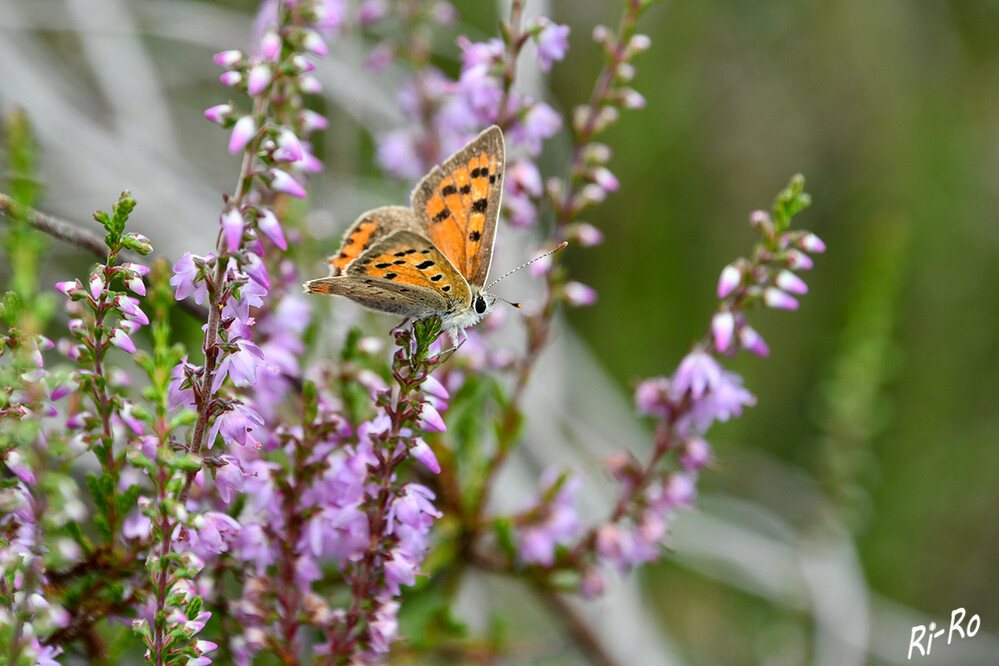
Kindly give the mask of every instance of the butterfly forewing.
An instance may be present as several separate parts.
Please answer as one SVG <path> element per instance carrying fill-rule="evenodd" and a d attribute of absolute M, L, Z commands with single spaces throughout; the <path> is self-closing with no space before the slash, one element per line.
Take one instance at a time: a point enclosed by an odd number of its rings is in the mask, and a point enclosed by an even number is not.
<path fill-rule="evenodd" d="M 451 157 L 440 167 L 435 167 L 414 191 L 412 199 L 413 207 L 431 242 L 442 251 L 472 287 L 481 287 L 485 282 L 490 266 L 502 191 L 505 154 L 502 132 L 495 126 L 486 130 L 463 149 Z"/>
<path fill-rule="evenodd" d="M 338 252 L 329 258 L 331 277 L 341 275 L 349 264 L 377 241 L 396 230 L 421 231 L 421 225 L 412 209 L 398 206 L 386 206 L 369 211 L 358 217 L 345 234 Z"/>

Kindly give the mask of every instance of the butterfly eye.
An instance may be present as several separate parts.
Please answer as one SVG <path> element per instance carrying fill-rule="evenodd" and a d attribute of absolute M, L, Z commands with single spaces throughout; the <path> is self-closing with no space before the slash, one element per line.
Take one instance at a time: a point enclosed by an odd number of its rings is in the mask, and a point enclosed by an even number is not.
<path fill-rule="evenodd" d="M 487 303 L 484 297 L 479 293 L 475 298 L 474 307 L 476 314 L 483 315 L 487 310 Z"/>

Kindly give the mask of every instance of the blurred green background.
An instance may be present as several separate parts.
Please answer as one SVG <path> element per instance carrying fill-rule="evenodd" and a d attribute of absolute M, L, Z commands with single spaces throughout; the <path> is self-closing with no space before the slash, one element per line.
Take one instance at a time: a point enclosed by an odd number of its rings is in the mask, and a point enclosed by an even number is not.
<path fill-rule="evenodd" d="M 836 535 L 855 545 L 863 580 L 875 598 L 907 608 L 913 623 L 945 618 L 958 606 L 981 615 L 984 633 L 999 634 L 999 361 L 999 228 L 996 224 L 999 155 L 999 3 L 980 0 L 933 2 L 675 0 L 654 5 L 638 27 L 652 38 L 652 49 L 637 58 L 634 86 L 649 101 L 645 110 L 628 112 L 603 139 L 616 151 L 610 166 L 622 188 L 585 218 L 607 234 L 603 246 L 564 252 L 575 278 L 599 289 L 600 303 L 567 316 L 625 395 L 639 378 L 669 373 L 708 325 L 719 270 L 754 244 L 748 211 L 767 207 L 794 172 L 805 173 L 814 203 L 795 223 L 820 235 L 829 249 L 804 276 L 811 289 L 798 312 L 754 312 L 750 321 L 771 345 L 770 359 L 739 356 L 731 363 L 760 401 L 743 418 L 710 431 L 720 462 L 701 478 L 705 514 L 713 512 L 712 497 L 735 498 L 764 507 L 803 535 Z M 255 1 L 160 2 L 128 3 L 0 0 L 0 106 L 25 105 L 37 122 L 49 211 L 80 221 L 131 186 L 157 249 L 172 257 L 214 241 L 202 222 L 217 217 L 219 192 L 230 188 L 234 166 L 224 153 L 225 136 L 200 118 L 201 110 L 224 99 L 210 54 L 246 42 Z M 640 573 L 645 592 L 688 663 L 807 663 L 814 617 L 793 604 L 776 603 L 689 565 L 680 546 L 675 557 Z M 339 52 L 327 85 L 332 128 L 322 142 L 329 170 L 318 182 L 312 228 L 326 230 L 332 251 L 341 226 L 366 207 L 403 200 L 412 184 L 385 185 L 372 166 L 372 143 L 363 131 L 390 128 L 393 115 L 366 117 L 351 100 L 352 80 L 372 43 L 353 42 Z M 594 23 L 617 24 L 620 1 L 528 3 L 528 17 L 542 12 L 572 27 L 570 52 L 548 77 L 552 104 L 566 112 L 585 100 L 603 61 L 589 36 Z M 442 65 L 456 73 L 454 35 L 492 36 L 505 3 L 455 2 L 463 22 L 437 40 Z M 145 59 L 109 59 L 129 71 L 118 81 L 100 79 L 80 59 L 113 42 L 126 52 L 134 36 Z M 156 72 L 162 97 L 138 96 L 130 106 L 109 93 L 117 84 L 145 91 L 144 72 Z M 44 280 L 55 282 L 65 261 L 89 262 L 57 243 Z M 569 149 L 563 134 L 549 145 L 541 164 L 557 172 Z M 890 661 L 905 661 L 907 624 L 888 638 Z M 395 104 L 389 88 L 381 106 Z"/>

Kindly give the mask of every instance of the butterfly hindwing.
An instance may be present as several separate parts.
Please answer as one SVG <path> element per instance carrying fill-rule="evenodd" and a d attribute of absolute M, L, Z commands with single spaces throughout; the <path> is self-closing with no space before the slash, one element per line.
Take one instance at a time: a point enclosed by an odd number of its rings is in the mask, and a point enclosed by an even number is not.
<path fill-rule="evenodd" d="M 306 290 L 312 293 L 340 294 L 372 309 L 420 318 L 436 314 L 443 315 L 469 306 L 471 295 L 467 283 L 450 262 L 426 237 L 408 230 L 396 230 L 370 245 L 363 253 L 347 264 L 342 275 L 306 282 Z"/>
<path fill-rule="evenodd" d="M 343 274 L 348 265 L 376 242 L 394 231 L 403 229 L 417 232 L 421 230 L 420 222 L 412 209 L 398 206 L 387 206 L 368 211 L 357 218 L 344 235 L 340 248 L 337 253 L 329 258 L 330 276 L 335 277 Z"/>
<path fill-rule="evenodd" d="M 501 130 L 495 126 L 486 130 L 442 165 L 433 169 L 413 191 L 412 206 L 429 239 L 451 262 L 471 286 L 483 287 L 489 270 L 501 200 L 505 154 L 504 142 Z"/>

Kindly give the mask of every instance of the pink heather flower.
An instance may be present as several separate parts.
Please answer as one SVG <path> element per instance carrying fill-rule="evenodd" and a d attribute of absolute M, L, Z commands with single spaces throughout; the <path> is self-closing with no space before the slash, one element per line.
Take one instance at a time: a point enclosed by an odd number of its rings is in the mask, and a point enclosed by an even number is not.
<path fill-rule="evenodd" d="M 639 415 L 665 418 L 671 414 L 670 390 L 669 379 L 659 376 L 642 381 L 636 388 L 634 399 Z"/>
<path fill-rule="evenodd" d="M 584 284 L 574 281 L 568 281 L 563 288 L 563 293 L 567 303 L 574 306 L 587 306 L 592 305 L 597 301 L 598 295 L 595 289 Z"/>
<path fill-rule="evenodd" d="M 509 131 L 512 142 L 525 145 L 532 156 L 537 156 L 541 151 L 543 141 L 554 135 L 562 126 L 562 117 L 544 102 L 535 102 L 527 111 L 520 122 L 516 123 Z"/>
<path fill-rule="evenodd" d="M 627 109 L 643 109 L 646 105 L 646 101 L 645 97 L 635 90 L 629 88 L 622 91 L 620 98 L 622 106 Z"/>
<path fill-rule="evenodd" d="M 603 233 L 596 227 L 588 223 L 583 222 L 576 225 L 571 233 L 573 238 L 581 247 L 591 247 L 600 245 L 604 239 Z"/>
<path fill-rule="evenodd" d="M 315 131 L 327 129 L 328 125 L 328 120 L 320 114 L 308 109 L 304 109 L 298 114 L 301 122 L 304 134 L 308 135 Z"/>
<path fill-rule="evenodd" d="M 613 192 L 619 190 L 619 181 L 610 170 L 605 167 L 598 167 L 593 170 L 591 175 L 595 184 L 602 188 L 605 192 Z"/>
<path fill-rule="evenodd" d="M 279 169 L 270 169 L 268 173 L 270 177 L 270 187 L 276 191 L 285 193 L 298 198 L 303 198 L 307 195 L 304 187 L 293 177 L 288 173 Z"/>
<path fill-rule="evenodd" d="M 700 349 L 695 349 L 686 356 L 681 362 L 670 381 L 670 396 L 675 400 L 681 400 L 688 392 L 693 400 L 698 400 L 709 392 L 716 391 L 723 381 L 723 369 L 713 357 Z"/>
<path fill-rule="evenodd" d="M 89 277 L 89 284 L 90 292 L 94 300 L 98 300 L 102 291 L 103 291 L 105 284 L 103 273 L 99 268 Z"/>
<path fill-rule="evenodd" d="M 221 125 L 234 111 L 233 107 L 229 104 L 219 104 L 205 110 L 204 114 L 205 118 L 214 123 Z"/>
<path fill-rule="evenodd" d="M 540 197 L 543 191 L 543 185 L 540 173 L 533 162 L 526 160 L 520 160 L 507 167 L 506 176 L 507 190 L 512 193 L 519 192 L 525 192 L 535 198 Z"/>
<path fill-rule="evenodd" d="M 734 332 L 735 322 L 734 316 L 731 312 L 727 311 L 718 312 L 713 316 L 711 325 L 715 348 L 720 353 L 725 352 L 731 344 Z"/>
<path fill-rule="evenodd" d="M 428 402 L 424 402 L 421 407 L 420 412 L 420 425 L 423 430 L 430 431 L 444 432 L 447 430 L 445 422 L 436 408 Z"/>
<path fill-rule="evenodd" d="M 391 61 L 395 52 L 392 44 L 386 41 L 375 46 L 370 52 L 366 62 L 366 67 L 374 73 L 380 73 Z"/>
<path fill-rule="evenodd" d="M 213 448 L 217 435 L 221 434 L 227 445 L 236 444 L 243 446 L 259 447 L 259 442 L 250 434 L 255 428 L 265 425 L 262 417 L 254 410 L 248 406 L 238 402 L 233 402 L 229 409 L 217 416 L 208 436 L 208 447 Z"/>
<path fill-rule="evenodd" d="M 273 152 L 272 156 L 275 161 L 282 162 L 297 162 L 303 159 L 304 150 L 301 143 L 295 133 L 287 128 L 282 128 L 279 133 L 276 141 L 277 145 L 277 149 Z"/>
<path fill-rule="evenodd" d="M 311 52 L 320 57 L 325 57 L 328 53 L 328 47 L 324 39 L 316 31 L 310 30 L 306 30 L 303 42 L 303 46 L 307 51 Z"/>
<path fill-rule="evenodd" d="M 110 342 L 114 345 L 130 354 L 136 352 L 136 348 L 130 337 L 121 327 L 114 329 L 110 337 Z"/>
<path fill-rule="evenodd" d="M 509 216 L 509 221 L 514 227 L 521 228 L 525 228 L 534 223 L 537 218 L 537 210 L 532 201 L 526 193 L 521 191 L 508 191 L 508 194 L 504 197 L 503 206 Z"/>
<path fill-rule="evenodd" d="M 120 267 L 124 270 L 135 274 L 141 277 L 146 276 L 150 271 L 149 267 L 142 264 L 131 262 L 122 263 Z"/>
<path fill-rule="evenodd" d="M 739 417 L 744 406 L 754 406 L 756 398 L 743 386 L 743 378 L 734 372 L 724 371 L 718 383 L 714 385 L 700 399 L 694 399 L 689 409 L 678 420 L 677 427 L 682 432 L 706 432 L 714 421 L 727 421 L 732 417 Z"/>
<path fill-rule="evenodd" d="M 446 400 L 449 399 L 450 395 L 447 389 L 432 375 L 428 375 L 421 386 L 423 391 L 442 400 Z"/>
<path fill-rule="evenodd" d="M 668 507 L 684 506 L 688 506 L 692 505 L 697 496 L 696 479 L 696 475 L 685 473 L 671 473 L 667 477 L 662 489 L 663 499 Z"/>
<path fill-rule="evenodd" d="M 282 41 L 280 36 L 274 30 L 268 30 L 261 38 L 259 43 L 261 56 L 267 60 L 273 62 L 277 61 L 281 55 Z"/>
<path fill-rule="evenodd" d="M 369 24 L 383 18 L 388 14 L 389 6 L 387 0 L 364 0 L 358 9 L 358 20 L 363 24 Z"/>
<path fill-rule="evenodd" d="M 76 280 L 62 281 L 55 284 L 56 289 L 68 297 L 72 297 L 76 294 L 80 294 L 83 292 L 84 288 L 81 282 L 77 278 Z"/>
<path fill-rule="evenodd" d="M 742 272 L 734 265 L 730 264 L 723 269 L 720 276 L 717 288 L 717 297 L 722 300 L 729 295 L 739 286 L 742 281 Z"/>
<path fill-rule="evenodd" d="M 713 453 L 710 445 L 702 438 L 698 437 L 685 442 L 680 450 L 679 455 L 680 462 L 687 471 L 697 471 L 703 468 L 710 463 L 713 457 Z"/>
<path fill-rule="evenodd" d="M 288 246 L 280 224 L 276 216 L 272 210 L 268 208 L 258 208 L 257 225 L 261 232 L 265 234 L 276 246 L 282 250 L 286 250 Z"/>
<path fill-rule="evenodd" d="M 132 292 L 145 297 L 146 293 L 144 282 L 140 276 L 136 275 L 131 275 L 125 279 L 126 285 Z"/>
<path fill-rule="evenodd" d="M 602 595 L 606 587 L 606 582 L 604 574 L 597 567 L 589 566 L 583 572 L 580 584 L 580 593 L 585 598 L 591 599 L 596 597 Z"/>
<path fill-rule="evenodd" d="M 628 46 L 629 49 L 634 52 L 643 52 L 648 50 L 651 46 L 651 40 L 648 35 L 640 34 L 635 34 L 630 40 Z"/>
<path fill-rule="evenodd" d="M 208 511 L 203 514 L 197 515 L 192 520 L 197 536 L 198 546 L 216 555 L 228 550 L 229 543 L 240 531 L 240 525 L 234 518 L 222 512 Z"/>
<path fill-rule="evenodd" d="M 270 85 L 272 74 L 271 66 L 261 63 L 259 63 L 251 67 L 248 75 L 247 84 L 247 90 L 249 95 L 254 96 L 259 95 Z"/>
<path fill-rule="evenodd" d="M 556 24 L 544 17 L 539 17 L 538 24 L 541 28 L 536 37 L 538 48 L 539 65 L 543 71 L 550 71 L 553 61 L 562 61 L 569 47 L 568 38 L 570 30 L 569 26 Z"/>
<path fill-rule="evenodd" d="M 196 303 L 201 304 L 207 292 L 207 288 L 201 270 L 195 261 L 196 256 L 186 251 L 173 267 L 174 273 L 170 280 L 170 284 L 176 288 L 175 299 L 182 300 L 193 294 Z M 205 258 L 197 257 L 208 263 L 213 257 L 210 255 Z"/>
<path fill-rule="evenodd" d="M 769 348 L 762 336 L 747 324 L 739 328 L 739 343 L 742 348 L 758 356 L 765 357 L 769 355 Z"/>
<path fill-rule="evenodd" d="M 457 38 L 456 43 L 462 51 L 462 57 L 463 69 L 469 69 L 481 65 L 493 66 L 503 57 L 505 46 L 499 38 L 492 38 L 485 42 L 472 42 L 466 37 L 462 35 Z"/>
<path fill-rule="evenodd" d="M 241 73 L 236 71 L 228 71 L 220 75 L 219 79 L 221 83 L 227 87 L 233 87 L 239 84 L 243 78 Z"/>
<path fill-rule="evenodd" d="M 257 345 L 246 339 L 236 340 L 237 350 L 224 356 L 217 369 L 213 381 L 212 390 L 213 394 L 218 391 L 227 374 L 237 387 L 252 384 L 256 381 L 256 372 L 258 368 L 266 364 L 263 354 Z"/>
<path fill-rule="evenodd" d="M 435 508 L 432 502 L 436 495 L 428 488 L 420 484 L 410 483 L 403 486 L 403 493 L 394 499 L 389 509 L 386 522 L 387 526 L 386 535 L 395 533 L 399 525 L 406 526 L 416 530 L 428 528 L 434 523 L 435 519 L 440 518 L 443 514 Z"/>
<path fill-rule="evenodd" d="M 391 643 L 396 639 L 398 632 L 398 622 L 397 615 L 400 604 L 398 601 L 384 601 L 375 612 L 374 617 L 369 626 L 371 648 L 375 653 L 384 654 L 389 651 Z"/>
<path fill-rule="evenodd" d="M 398 177 L 409 179 L 415 179 L 424 173 L 424 168 L 417 149 L 415 138 L 408 129 L 398 129 L 384 134 L 378 142 L 376 153 L 377 160 L 381 167 L 387 172 Z"/>
<path fill-rule="evenodd" d="M 763 292 L 764 301 L 768 307 L 779 309 L 793 310 L 797 310 L 799 306 L 799 302 L 794 297 L 779 289 L 774 287 L 766 287 Z"/>
<path fill-rule="evenodd" d="M 804 250 L 811 253 L 823 253 L 826 249 L 826 245 L 819 237 L 812 233 L 808 233 L 799 240 L 799 246 Z"/>
<path fill-rule="evenodd" d="M 423 439 L 418 437 L 414 441 L 414 445 L 409 449 L 409 453 L 414 459 L 418 461 L 434 474 L 438 474 L 441 470 L 440 466 L 433 451 L 430 447 Z"/>
<path fill-rule="evenodd" d="M 113 302 L 114 306 L 121 311 L 124 317 L 141 325 L 148 325 L 149 321 L 144 312 L 139 308 L 137 299 L 126 296 L 116 296 Z"/>
<path fill-rule="evenodd" d="M 216 54 L 213 58 L 213 60 L 218 66 L 226 68 L 231 68 L 240 62 L 244 56 L 242 52 L 238 50 L 228 50 Z"/>
<path fill-rule="evenodd" d="M 814 263 L 810 257 L 799 250 L 792 249 L 787 251 L 785 258 L 785 263 L 787 267 L 793 270 L 810 270 L 814 265 Z"/>
<path fill-rule="evenodd" d="M 298 73 L 305 73 L 313 71 L 315 69 L 315 65 L 304 56 L 300 54 L 293 56 L 292 63 Z"/>
<path fill-rule="evenodd" d="M 242 242 L 244 227 L 244 220 L 242 214 L 235 208 L 229 207 L 220 215 L 220 222 L 223 232 L 226 244 L 230 252 L 236 252 L 239 248 Z"/>
<path fill-rule="evenodd" d="M 310 74 L 304 74 L 298 77 L 299 86 L 303 92 L 311 94 L 318 94 L 322 92 L 322 85 L 318 78 Z"/>
<path fill-rule="evenodd" d="M 784 291 L 796 294 L 804 294 L 808 292 L 808 286 L 803 280 L 793 273 L 785 269 L 780 271 L 776 277 L 775 282 L 776 286 Z"/>
<path fill-rule="evenodd" d="M 754 210 L 749 215 L 750 225 L 757 229 L 765 228 L 772 226 L 772 222 L 770 214 L 764 210 Z"/>
<path fill-rule="evenodd" d="M 34 471 L 29 466 L 20 452 L 16 450 L 9 450 L 5 457 L 4 462 L 10 471 L 24 483 L 30 486 L 36 485 L 37 481 Z"/>
<path fill-rule="evenodd" d="M 550 502 L 540 509 L 542 516 L 539 521 L 520 530 L 517 539 L 520 558 L 528 564 L 535 563 L 550 567 L 554 562 L 556 546 L 567 544 L 581 532 L 582 526 L 575 508 L 575 502 L 581 483 L 580 477 L 572 477 L 564 481 Z M 553 473 L 546 473 L 541 482 L 541 491 L 544 496 L 557 479 Z"/>
<path fill-rule="evenodd" d="M 256 119 L 252 115 L 248 115 L 242 117 L 236 122 L 230 137 L 228 150 L 231 154 L 235 154 L 243 150 L 255 136 L 257 129 Z"/>

